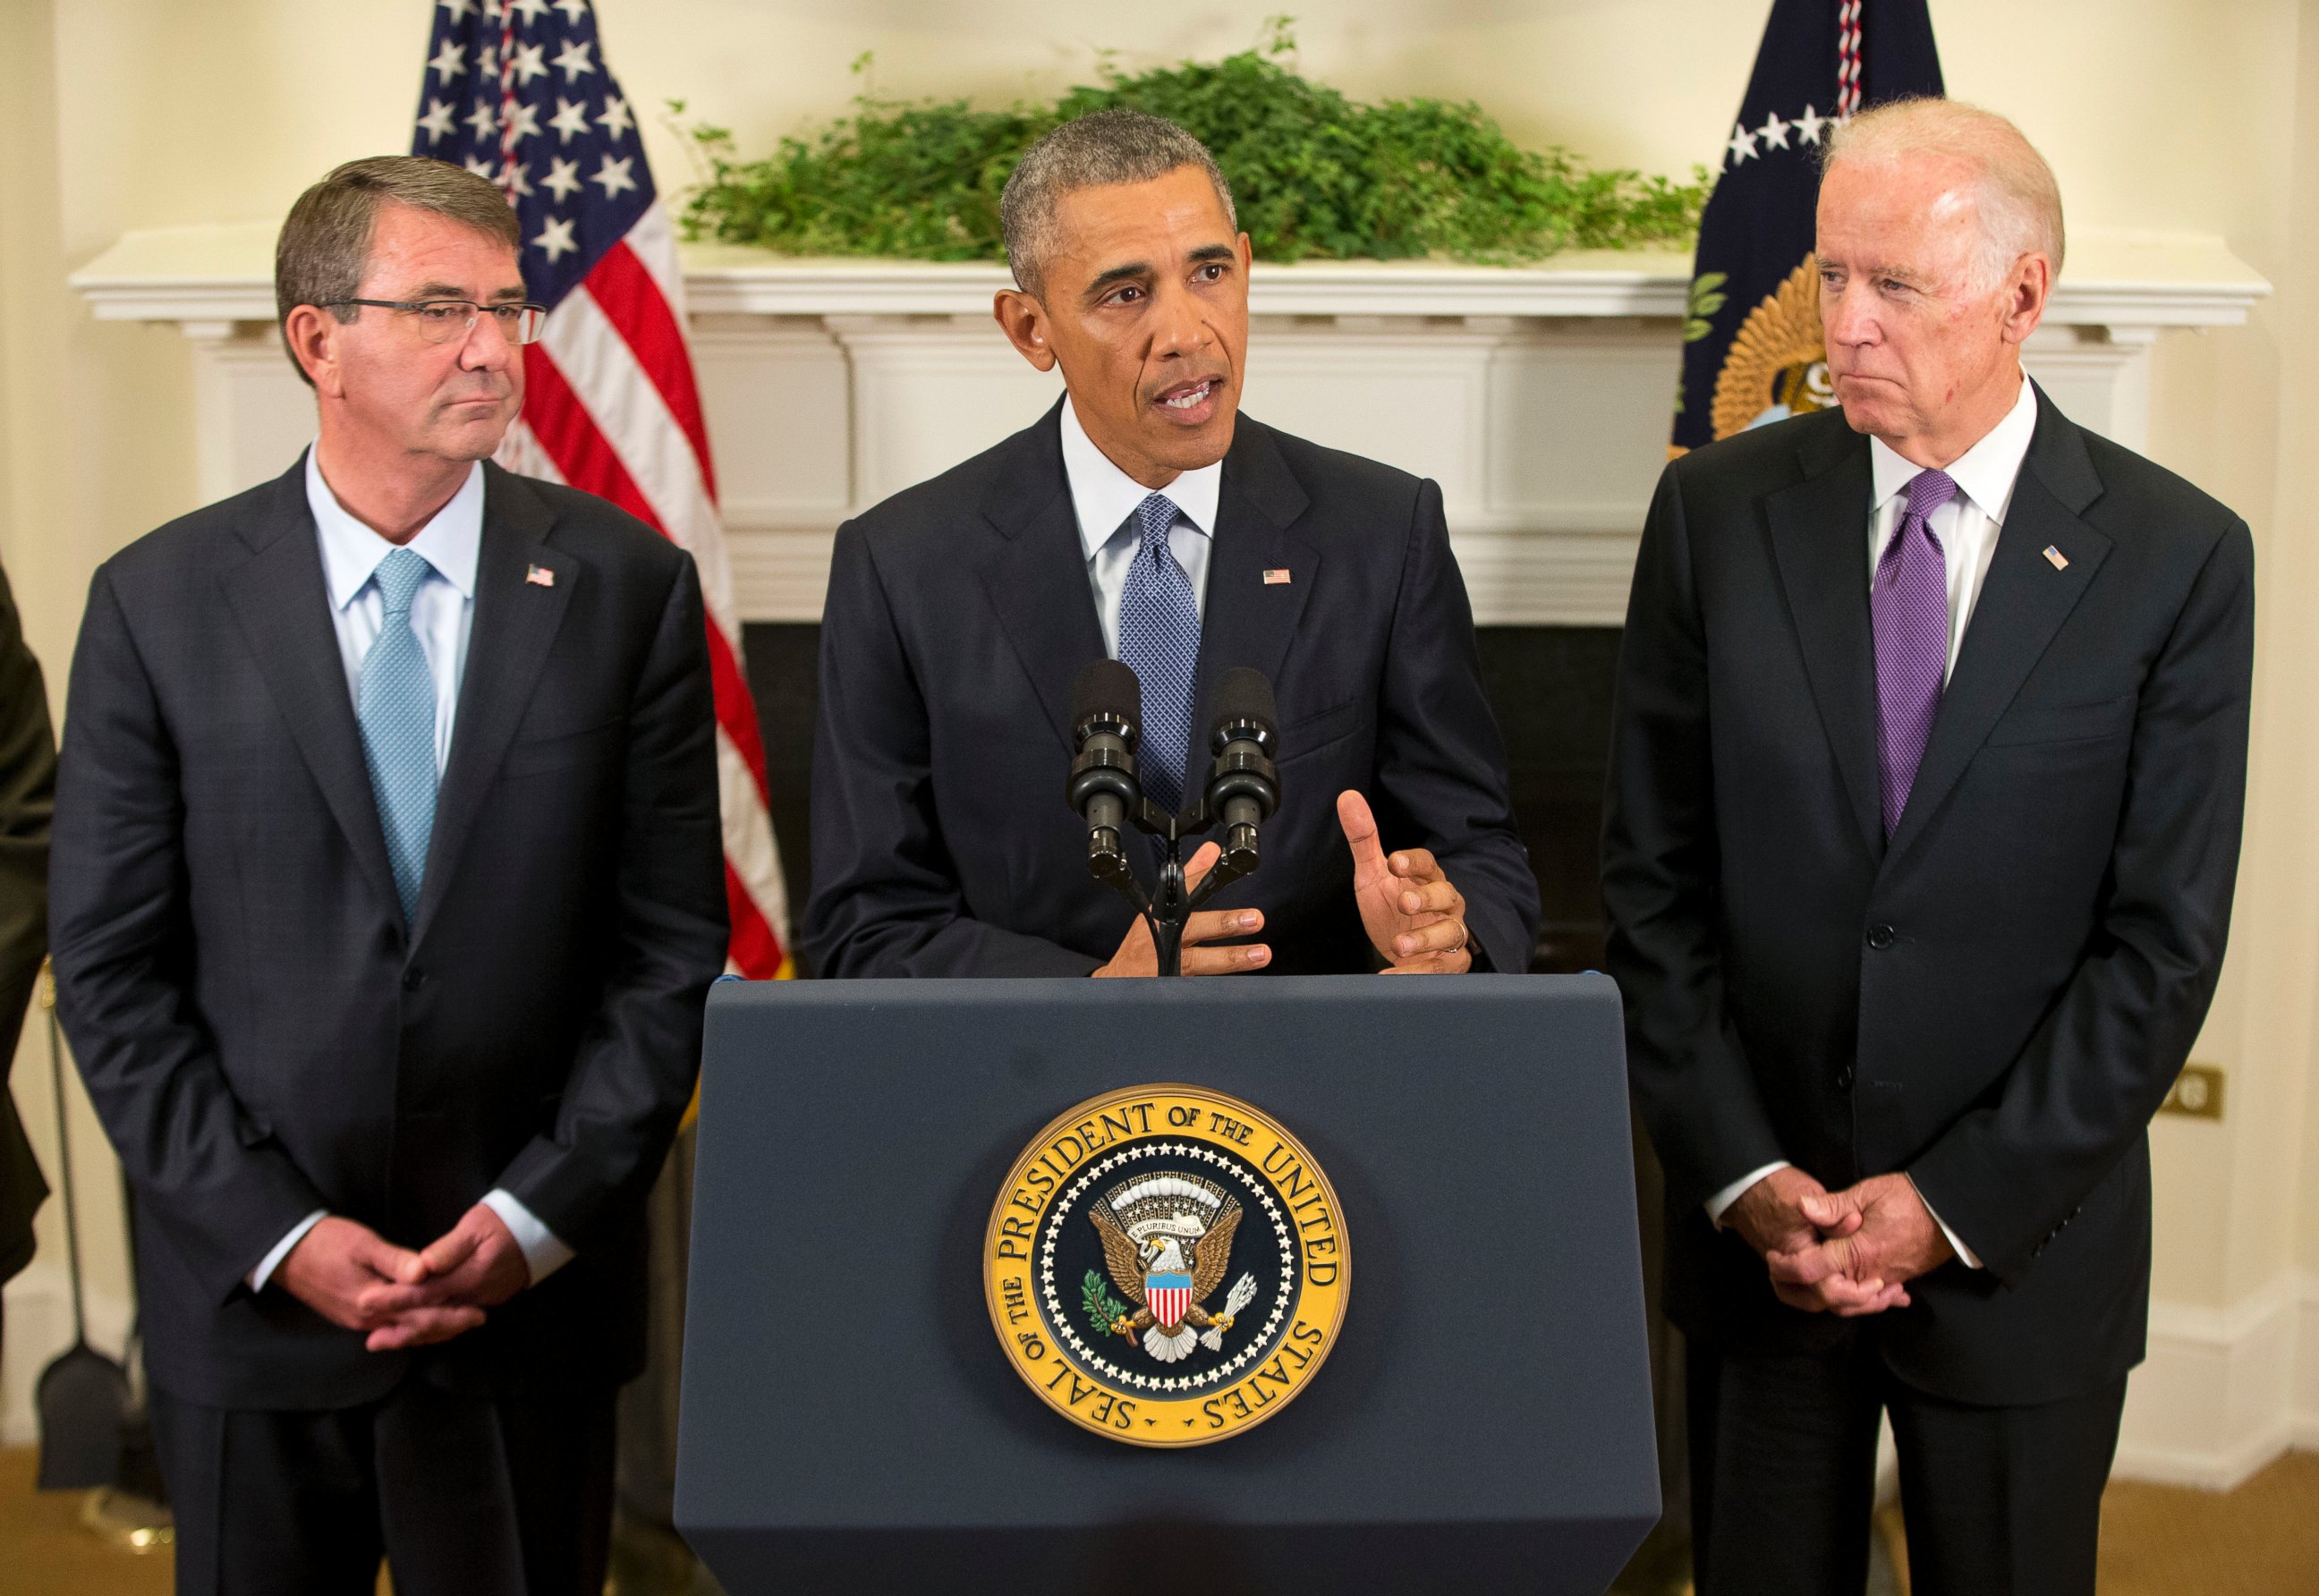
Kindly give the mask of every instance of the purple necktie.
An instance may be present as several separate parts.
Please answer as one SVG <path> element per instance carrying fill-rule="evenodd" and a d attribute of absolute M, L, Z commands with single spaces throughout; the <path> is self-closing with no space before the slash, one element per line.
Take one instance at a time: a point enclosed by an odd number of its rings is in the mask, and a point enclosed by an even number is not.
<path fill-rule="evenodd" d="M 1897 827 L 1925 752 L 1942 694 L 1949 643 L 1948 589 L 1943 548 L 1927 524 L 1931 513 L 1954 498 L 1959 487 L 1945 472 L 1931 468 L 1910 479 L 1898 524 L 1879 561 L 1872 586 L 1872 610 L 1879 708 L 1879 761 L 1883 829 L 1888 841 Z"/>

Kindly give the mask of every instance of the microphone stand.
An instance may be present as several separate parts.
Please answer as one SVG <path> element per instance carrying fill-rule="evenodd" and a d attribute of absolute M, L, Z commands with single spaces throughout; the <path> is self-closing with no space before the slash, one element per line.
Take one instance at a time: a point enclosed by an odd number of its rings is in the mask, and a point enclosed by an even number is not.
<path fill-rule="evenodd" d="M 1182 854 L 1183 839 L 1205 834 L 1220 818 L 1205 800 L 1181 814 L 1170 814 L 1140 795 L 1128 817 L 1137 829 L 1160 840 L 1165 846 L 1155 892 L 1147 893 L 1128 865 L 1123 851 L 1110 848 L 1090 853 L 1092 873 L 1124 896 L 1147 922 L 1153 939 L 1159 976 L 1181 976 L 1181 938 L 1188 918 L 1224 887 L 1254 870 L 1259 858 L 1254 846 L 1229 848 L 1195 888 L 1188 886 Z"/>
<path fill-rule="evenodd" d="M 1188 918 L 1224 887 L 1251 873 L 1259 863 L 1259 823 L 1276 812 L 1279 797 L 1271 690 L 1259 674 L 1245 668 L 1226 672 L 1219 686 L 1221 713 L 1212 736 L 1214 756 L 1195 805 L 1181 812 L 1165 811 L 1143 794 L 1132 770 L 1140 711 L 1132 672 L 1104 661 L 1089 666 L 1074 693 L 1095 700 L 1073 708 L 1080 730 L 1065 797 L 1069 807 L 1087 822 L 1089 872 L 1127 898 L 1151 932 L 1159 976 L 1182 975 L 1182 939 Z M 1155 891 L 1146 892 L 1129 864 L 1123 841 L 1131 825 L 1164 844 Z M 1187 879 L 1182 846 L 1185 837 L 1202 835 L 1221 822 L 1224 830 L 1219 860 L 1196 888 Z M 1128 708 L 1105 708 L 1100 694 L 1123 693 Z M 1108 670 L 1124 681 L 1087 681 Z M 1198 766 L 1187 758 L 1187 784 Z"/>

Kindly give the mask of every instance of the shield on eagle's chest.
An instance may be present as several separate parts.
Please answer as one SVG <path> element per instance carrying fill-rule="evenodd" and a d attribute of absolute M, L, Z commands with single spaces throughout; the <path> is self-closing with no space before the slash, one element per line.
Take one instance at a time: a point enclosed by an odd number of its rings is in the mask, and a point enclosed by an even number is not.
<path fill-rule="evenodd" d="M 1187 1274 L 1147 1274 L 1144 1282 L 1147 1304 L 1161 1330 L 1172 1332 L 1185 1319 L 1191 1305 L 1192 1277 Z"/>

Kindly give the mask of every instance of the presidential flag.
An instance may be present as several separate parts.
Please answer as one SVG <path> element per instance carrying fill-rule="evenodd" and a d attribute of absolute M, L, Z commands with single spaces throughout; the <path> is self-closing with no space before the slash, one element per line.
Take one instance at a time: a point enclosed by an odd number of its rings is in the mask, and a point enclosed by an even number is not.
<path fill-rule="evenodd" d="M 1671 456 L 1753 426 L 1832 405 L 1818 308 L 1818 284 L 1811 259 L 1821 157 L 1828 130 L 1867 105 L 1900 98 L 1943 95 L 1944 86 L 1926 0 L 1775 0 L 1742 106 L 1725 148 L 1721 172 L 1702 217 L 1684 327 L 1685 349 L 1670 448 Z"/>
<path fill-rule="evenodd" d="M 714 688 L 732 969 L 755 979 L 785 974 L 786 897 L 768 808 L 762 738 L 741 662 L 739 623 L 718 511 L 713 464 L 684 331 L 683 289 L 672 227 L 648 173 L 633 110 L 605 62 L 592 7 L 582 0 L 438 0 L 411 152 L 463 166 L 501 186 L 519 216 L 526 290 L 550 309 L 541 342 L 525 350 L 528 399 L 498 457 L 508 468 L 577 486 L 618 504 L 693 554 L 704 591 Z"/>

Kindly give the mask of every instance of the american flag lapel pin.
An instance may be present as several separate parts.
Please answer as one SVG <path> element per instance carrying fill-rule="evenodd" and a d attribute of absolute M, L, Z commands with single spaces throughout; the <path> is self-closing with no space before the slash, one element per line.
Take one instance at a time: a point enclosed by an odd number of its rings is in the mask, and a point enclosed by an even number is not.
<path fill-rule="evenodd" d="M 2055 546 L 2048 545 L 2043 551 L 2044 557 L 2057 571 L 2065 570 L 2070 564 L 2069 559 Z"/>
<path fill-rule="evenodd" d="M 1264 585 L 1284 585 L 1291 582 L 1291 572 L 1285 568 L 1267 568 L 1262 573 L 1262 582 Z"/>
<path fill-rule="evenodd" d="M 546 588 L 552 588 L 555 584 L 555 573 L 547 568 L 535 564 L 528 565 L 525 580 L 528 583 Z"/>

